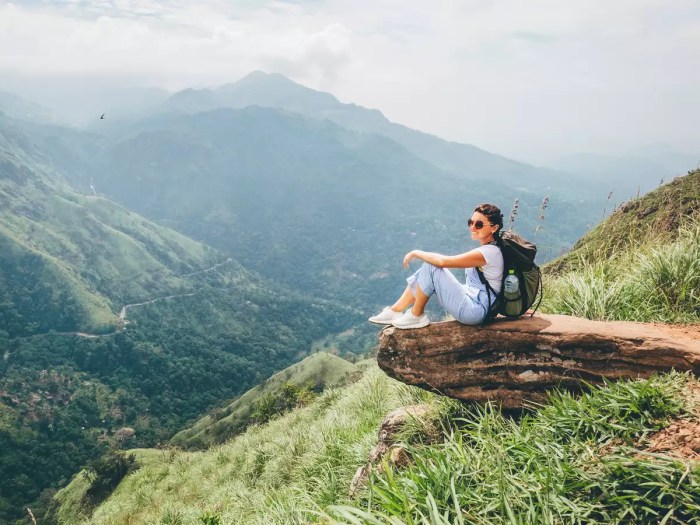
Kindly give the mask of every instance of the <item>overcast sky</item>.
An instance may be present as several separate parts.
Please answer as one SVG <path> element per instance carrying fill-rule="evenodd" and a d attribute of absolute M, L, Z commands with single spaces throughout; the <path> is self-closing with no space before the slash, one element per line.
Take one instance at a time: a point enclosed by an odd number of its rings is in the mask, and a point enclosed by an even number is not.
<path fill-rule="evenodd" d="M 534 161 L 561 154 L 580 152 L 617 153 L 661 142 L 691 153 L 700 151 L 700 1 L 694 0 L 431 0 L 329 0 L 289 1 L 179 0 L 164 2 L 136 0 L 0 1 L 0 89 L 28 84 L 50 89 L 52 78 L 109 79 L 109 83 L 163 87 L 169 90 L 220 85 L 235 81 L 253 70 L 279 72 L 304 85 L 333 93 L 341 100 L 381 110 L 390 120 L 449 139 L 474 145 L 515 158 Z"/>

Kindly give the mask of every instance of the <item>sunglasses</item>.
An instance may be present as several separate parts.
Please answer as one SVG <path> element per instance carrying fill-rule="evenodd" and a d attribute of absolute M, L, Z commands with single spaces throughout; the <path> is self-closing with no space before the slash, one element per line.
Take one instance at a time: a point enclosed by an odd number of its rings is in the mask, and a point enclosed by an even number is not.
<path fill-rule="evenodd" d="M 470 218 L 467 222 L 468 227 L 471 228 L 473 224 L 476 230 L 482 229 L 484 225 L 483 221 L 480 220 L 474 221 Z"/>

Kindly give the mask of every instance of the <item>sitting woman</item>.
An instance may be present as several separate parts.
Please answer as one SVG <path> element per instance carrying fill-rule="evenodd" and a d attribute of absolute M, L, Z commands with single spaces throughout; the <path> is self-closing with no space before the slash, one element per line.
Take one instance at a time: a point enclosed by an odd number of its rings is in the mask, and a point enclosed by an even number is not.
<path fill-rule="evenodd" d="M 421 267 L 407 279 L 408 285 L 403 293 L 393 306 L 387 307 L 379 314 L 369 318 L 370 322 L 389 325 L 402 329 L 421 328 L 429 325 L 430 321 L 424 311 L 426 305 L 431 296 L 435 293 L 439 302 L 455 319 L 464 324 L 475 325 L 482 323 L 486 316 L 490 305 L 486 287 L 479 278 L 477 267 L 481 269 L 487 281 L 496 293 L 500 293 L 504 267 L 503 257 L 498 242 L 503 224 L 503 216 L 499 208 L 491 204 L 481 204 L 474 211 L 467 223 L 473 240 L 479 241 L 480 246 L 473 250 L 459 255 L 450 256 L 417 250 L 409 252 L 403 259 L 404 268 L 408 268 L 410 261 L 420 259 L 424 261 Z M 461 284 L 447 268 L 465 268 L 466 284 Z M 496 299 L 491 293 L 491 303 Z"/>

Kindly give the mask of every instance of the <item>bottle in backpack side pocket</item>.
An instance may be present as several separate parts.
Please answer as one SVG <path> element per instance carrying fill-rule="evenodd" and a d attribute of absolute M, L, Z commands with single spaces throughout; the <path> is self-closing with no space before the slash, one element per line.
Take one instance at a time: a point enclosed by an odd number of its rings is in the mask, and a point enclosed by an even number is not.
<path fill-rule="evenodd" d="M 522 298 L 519 280 L 514 270 L 510 269 L 503 283 L 504 289 L 503 293 L 504 299 L 504 309 L 506 315 L 515 316 L 521 315 L 522 305 Z"/>

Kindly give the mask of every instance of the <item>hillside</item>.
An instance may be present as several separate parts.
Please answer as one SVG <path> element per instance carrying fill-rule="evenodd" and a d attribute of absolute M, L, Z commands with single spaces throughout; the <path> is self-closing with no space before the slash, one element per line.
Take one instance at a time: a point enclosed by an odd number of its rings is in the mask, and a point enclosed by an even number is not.
<path fill-rule="evenodd" d="M 262 402 L 274 402 L 282 393 L 285 386 L 290 384 L 302 387 L 308 385 L 312 392 L 320 392 L 328 388 L 340 386 L 350 381 L 361 373 L 358 367 L 348 361 L 324 352 L 318 352 L 291 366 L 275 374 L 262 383 L 254 387 L 227 405 L 217 409 L 188 428 L 177 433 L 170 441 L 172 445 L 183 448 L 206 448 L 223 442 L 242 432 L 248 426 L 255 421 L 253 414 Z"/>
<path fill-rule="evenodd" d="M 55 498 L 59 523 L 165 522 L 255 524 L 323 523 L 358 524 L 419 523 L 423 525 L 560 522 L 585 523 L 691 523 L 700 513 L 700 443 L 692 440 L 700 431 L 700 384 L 695 377 L 673 373 L 646 380 L 610 384 L 578 396 L 554 392 L 549 401 L 513 418 L 504 416 L 493 407 L 467 407 L 446 398 L 402 385 L 371 368 L 358 383 L 324 392 L 315 402 L 202 452 L 134 453 L 143 466 L 126 477 L 109 497 L 93 511 L 83 499 L 90 482 L 81 473 Z M 655 247 L 635 242 L 618 245 L 623 272 L 608 259 L 595 260 L 596 249 L 579 271 L 567 271 L 562 278 L 583 278 L 582 288 L 595 302 L 600 286 L 586 275 L 613 277 L 603 283 L 627 301 L 619 316 L 640 321 L 649 312 L 654 320 L 672 319 L 700 323 L 700 228 L 693 212 L 687 224 L 656 239 Z M 428 418 L 417 421 L 399 437 L 408 454 L 408 465 L 375 471 L 357 501 L 346 496 L 354 472 L 366 462 L 382 418 L 393 408 L 421 402 L 429 404 Z M 697 185 L 690 185 L 689 199 L 680 201 L 664 186 L 649 196 L 649 202 L 659 202 L 657 226 L 678 216 L 676 205 L 683 201 L 681 209 L 697 210 Z M 644 286 L 659 286 L 658 273 L 685 284 L 673 302 Z M 589 316 L 585 302 L 554 302 L 548 303 L 551 311 Z M 614 283 L 628 273 L 638 279 L 624 294 Z M 549 294 L 571 298 L 570 288 L 561 293 L 563 282 L 548 283 Z M 661 265 L 670 259 L 673 267 L 649 267 L 655 252 L 674 255 L 661 259 Z M 673 182 L 676 191 L 697 176 L 693 173 L 690 178 Z M 582 310 L 565 311 L 567 304 Z"/>
<path fill-rule="evenodd" d="M 468 249 L 468 240 L 463 236 L 465 215 L 479 203 L 496 199 L 508 216 L 510 204 L 519 197 L 518 230 L 538 239 L 543 257 L 550 257 L 575 240 L 593 215 L 593 193 L 551 187 L 549 213 L 561 215 L 562 220 L 544 224 L 536 218 L 545 193 L 505 184 L 497 179 L 468 179 L 435 167 L 388 138 L 350 131 L 329 121 L 306 118 L 284 111 L 250 106 L 242 110 L 222 109 L 191 115 L 167 115 L 128 125 L 105 137 L 105 144 L 93 176 L 98 191 L 153 220 L 211 245 L 272 280 L 316 297 L 336 298 L 370 313 L 401 287 L 395 278 L 403 253 L 418 246 L 437 251 L 454 252 Z"/>
<path fill-rule="evenodd" d="M 156 225 L 107 200 L 75 193 L 38 157 L 30 138 L 11 124 L 0 129 L 0 246 L 0 290 L 4 305 L 0 327 L 10 337 L 55 331 L 109 332 L 119 325 L 118 312 L 124 304 L 157 296 L 186 286 L 178 276 L 205 268 L 225 259 L 212 249 L 175 232 Z"/>
<path fill-rule="evenodd" d="M 608 210 L 609 215 L 594 228 L 575 243 L 569 252 L 544 266 L 548 274 L 558 274 L 570 269 L 576 269 L 598 260 L 604 260 L 640 244 L 652 242 L 664 243 L 676 237 L 680 225 L 697 223 L 700 219 L 700 170 L 694 170 L 685 175 L 674 179 L 647 194 L 623 203 L 616 208 Z"/>
<path fill-rule="evenodd" d="M 519 420 L 508 419 L 492 408 L 471 410 L 454 402 L 397 383 L 371 368 L 357 384 L 325 392 L 317 401 L 204 452 L 132 450 L 139 468 L 125 478 L 105 501 L 92 510 L 84 497 L 91 484 L 82 472 L 56 498 L 58 524 L 156 523 L 297 524 L 305 523 L 372 524 L 412 523 L 446 525 L 466 520 L 479 524 L 523 522 L 536 524 L 542 516 L 595 524 L 612 523 L 634 515 L 645 523 L 657 516 L 675 517 L 669 523 L 680 523 L 699 510 L 697 481 L 700 471 L 691 451 L 681 453 L 663 448 L 662 431 L 673 424 L 692 429 L 700 416 L 698 403 L 699 383 L 683 376 L 669 375 L 656 380 L 632 382 L 598 389 L 578 400 L 563 394 Z M 412 459 L 407 468 L 385 466 L 383 472 L 376 472 L 358 500 L 349 499 L 347 492 L 355 470 L 366 462 L 383 416 L 395 408 L 418 402 L 429 405 L 428 417 L 416 421 L 399 438 Z M 657 443 L 653 456 L 647 452 Z M 604 490 L 610 497 L 599 497 Z"/>
<path fill-rule="evenodd" d="M 567 179 L 583 182 L 586 178 L 552 170 L 539 168 L 488 152 L 472 145 L 453 142 L 391 122 L 378 110 L 365 108 L 359 105 L 341 103 L 332 94 L 316 91 L 296 83 L 277 73 L 269 74 L 259 71 L 255 71 L 234 83 L 221 86 L 215 89 L 187 90 L 174 94 L 166 103 L 166 108 L 188 112 L 199 112 L 223 107 L 240 108 L 255 106 L 282 109 L 317 119 L 331 121 L 349 130 L 386 137 L 421 159 L 440 169 L 454 174 L 464 181 L 496 178 L 499 183 L 514 187 L 520 187 L 536 193 L 541 193 L 558 186 Z"/>
<path fill-rule="evenodd" d="M 356 312 L 334 302 L 306 298 L 279 285 L 274 286 L 220 252 L 148 220 L 104 198 L 75 192 L 37 139 L 24 125 L 5 119 L 0 136 L 0 374 L 0 523 L 20 518 L 28 504 L 34 506 L 43 490 L 43 501 L 74 472 L 112 446 L 118 446 L 125 431 L 132 446 L 149 446 L 168 440 L 173 433 L 225 399 L 231 399 L 310 352 L 313 342 L 343 331 L 363 318 Z"/>
<path fill-rule="evenodd" d="M 576 244 L 572 252 L 544 267 L 546 287 L 542 308 L 544 312 L 568 314 L 599 320 L 622 320 L 651 322 L 700 323 L 700 190 L 700 171 L 696 170 L 665 185 L 638 199 L 625 203 Z"/>

